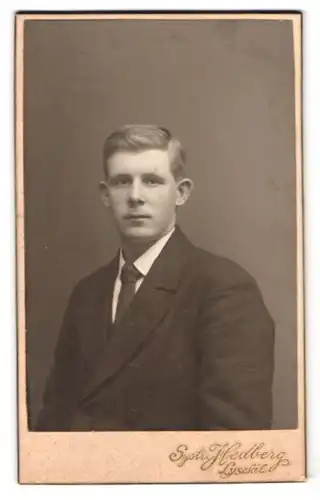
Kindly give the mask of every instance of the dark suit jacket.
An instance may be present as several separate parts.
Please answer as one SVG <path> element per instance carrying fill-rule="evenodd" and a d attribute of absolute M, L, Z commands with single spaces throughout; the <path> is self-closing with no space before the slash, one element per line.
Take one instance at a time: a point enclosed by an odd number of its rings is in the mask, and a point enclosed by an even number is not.
<path fill-rule="evenodd" d="M 114 327 L 110 320 L 113 287 L 117 272 L 118 258 L 81 281 L 73 291 L 65 315 L 55 354 L 53 369 L 48 381 L 43 406 L 36 429 L 53 431 L 124 430 L 269 429 L 272 421 L 272 389 L 274 346 L 274 326 L 254 279 L 238 265 L 227 259 L 215 256 L 192 245 L 178 227 L 144 280 L 123 320 Z"/>

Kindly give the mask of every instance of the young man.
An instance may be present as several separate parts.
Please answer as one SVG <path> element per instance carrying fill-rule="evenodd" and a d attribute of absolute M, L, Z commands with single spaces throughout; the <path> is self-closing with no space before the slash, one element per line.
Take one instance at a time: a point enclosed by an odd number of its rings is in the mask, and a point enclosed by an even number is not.
<path fill-rule="evenodd" d="M 102 200 L 111 212 L 118 229 L 121 242 L 119 253 L 112 262 L 81 281 L 72 293 L 65 315 L 55 355 L 54 365 L 45 390 L 44 404 L 37 426 L 38 430 L 88 431 L 93 430 L 162 430 L 269 429 L 272 422 L 272 390 L 274 343 L 274 326 L 254 279 L 234 262 L 211 254 L 192 245 L 176 224 L 176 211 L 187 201 L 192 189 L 192 181 L 184 176 L 185 154 L 179 142 L 165 129 L 153 126 L 134 125 L 121 128 L 106 140 L 104 148 L 104 167 L 105 179 L 100 185 Z"/>

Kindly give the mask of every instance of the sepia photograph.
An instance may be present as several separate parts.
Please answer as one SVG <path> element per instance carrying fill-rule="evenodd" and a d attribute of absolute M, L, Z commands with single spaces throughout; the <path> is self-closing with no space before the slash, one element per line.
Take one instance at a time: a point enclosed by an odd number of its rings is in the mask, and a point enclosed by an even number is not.
<path fill-rule="evenodd" d="M 71 14 L 16 13 L 16 175 L 19 450 L 20 483 L 99 483 L 304 481 L 305 477 L 303 237 L 301 116 L 301 12 L 192 14 L 111 14 L 87 13 Z"/>

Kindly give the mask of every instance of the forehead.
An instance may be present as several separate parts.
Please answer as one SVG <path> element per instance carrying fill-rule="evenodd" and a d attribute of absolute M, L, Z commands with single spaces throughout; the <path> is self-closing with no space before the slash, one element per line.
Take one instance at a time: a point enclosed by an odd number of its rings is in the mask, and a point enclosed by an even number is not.
<path fill-rule="evenodd" d="M 109 158 L 108 163 L 108 170 L 110 177 L 121 173 L 130 173 L 133 175 L 139 175 L 152 172 L 161 175 L 167 175 L 171 174 L 170 163 L 168 151 L 156 150 L 152 149 L 147 151 L 135 152 L 118 152 Z"/>

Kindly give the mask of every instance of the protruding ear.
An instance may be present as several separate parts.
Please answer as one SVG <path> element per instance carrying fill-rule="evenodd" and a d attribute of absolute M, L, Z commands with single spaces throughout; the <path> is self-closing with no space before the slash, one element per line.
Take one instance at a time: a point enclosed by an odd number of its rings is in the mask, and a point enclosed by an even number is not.
<path fill-rule="evenodd" d="M 181 206 L 185 204 L 189 197 L 191 193 L 193 188 L 193 184 L 192 180 L 188 178 L 184 178 L 184 179 L 179 180 L 176 185 L 177 192 L 176 205 L 177 206 Z"/>
<path fill-rule="evenodd" d="M 107 182 L 103 181 L 100 181 L 99 186 L 99 188 L 100 194 L 103 204 L 109 208 L 110 206 L 109 188 Z"/>

